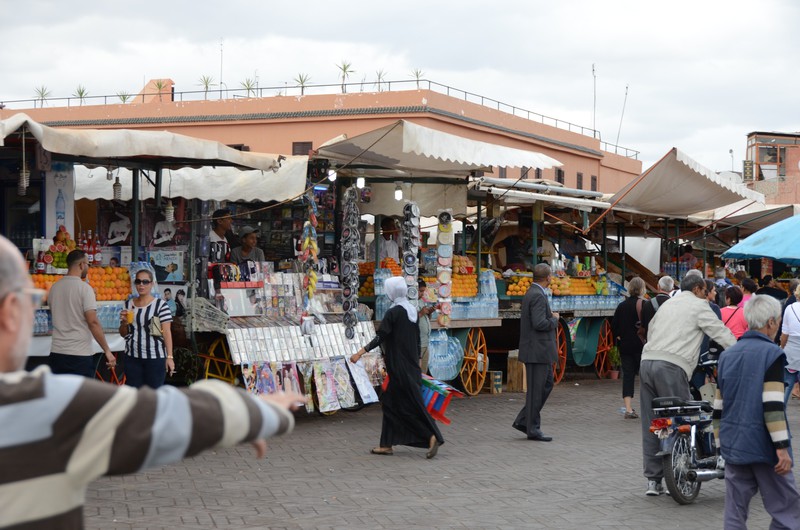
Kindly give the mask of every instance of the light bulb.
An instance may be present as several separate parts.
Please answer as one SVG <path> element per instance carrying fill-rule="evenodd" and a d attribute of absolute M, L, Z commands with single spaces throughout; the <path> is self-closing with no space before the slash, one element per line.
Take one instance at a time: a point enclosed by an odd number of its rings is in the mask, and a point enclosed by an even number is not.
<path fill-rule="evenodd" d="M 334 170 L 330 170 L 328 171 L 328 175 L 327 177 L 329 181 L 333 182 L 336 180 L 337 176 L 337 172 Z"/>
<path fill-rule="evenodd" d="M 122 187 L 118 176 L 117 176 L 115 181 L 112 187 L 113 189 L 113 199 L 116 200 L 121 200 Z"/>
<path fill-rule="evenodd" d="M 395 200 L 399 201 L 403 199 L 403 192 L 401 187 L 398 183 L 395 188 L 394 195 Z"/>
<path fill-rule="evenodd" d="M 175 218 L 174 219 L 174 214 L 175 210 L 173 205 L 170 198 L 170 200 L 168 200 L 164 210 L 165 220 L 168 222 L 174 222 Z"/>
<path fill-rule="evenodd" d="M 113 177 L 111 168 L 109 167 L 107 170 L 107 175 L 106 177 L 108 181 L 114 180 L 113 179 Z"/>
<path fill-rule="evenodd" d="M 29 185 L 30 179 L 30 172 L 28 169 L 27 162 L 20 171 L 18 183 L 18 196 L 26 196 Z"/>
<path fill-rule="evenodd" d="M 358 177 L 356 181 L 356 187 L 359 189 L 363 189 L 365 186 L 365 178 L 363 177 Z"/>

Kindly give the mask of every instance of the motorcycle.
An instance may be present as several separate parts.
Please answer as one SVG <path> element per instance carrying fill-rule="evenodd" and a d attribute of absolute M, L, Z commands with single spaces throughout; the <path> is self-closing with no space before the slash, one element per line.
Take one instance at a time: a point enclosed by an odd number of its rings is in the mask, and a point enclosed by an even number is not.
<path fill-rule="evenodd" d="M 717 352 L 709 352 L 702 356 L 698 368 L 703 371 L 711 382 L 696 390 L 703 396 L 704 400 L 686 400 L 676 397 L 661 397 L 653 399 L 652 404 L 654 417 L 651 422 L 650 431 L 659 438 L 661 449 L 657 456 L 662 456 L 665 483 L 671 497 L 681 505 L 691 504 L 698 496 L 702 482 L 724 478 L 724 461 L 718 454 L 712 423 L 713 406 L 711 402 L 716 389 L 714 376 L 718 358 Z"/>

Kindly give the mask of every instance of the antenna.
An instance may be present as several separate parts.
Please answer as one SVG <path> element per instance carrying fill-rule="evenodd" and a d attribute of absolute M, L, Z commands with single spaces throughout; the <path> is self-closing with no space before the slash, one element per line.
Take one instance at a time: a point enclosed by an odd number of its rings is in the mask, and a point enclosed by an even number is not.
<path fill-rule="evenodd" d="M 223 74 L 223 51 L 224 39 L 220 37 L 220 76 L 219 80 L 220 92 L 220 99 L 222 99 L 222 94 L 223 94 L 222 90 L 223 80 L 222 76 Z"/>
<path fill-rule="evenodd" d="M 595 65 L 593 62 L 592 66 L 593 86 L 593 132 L 596 136 L 597 129 L 596 128 L 596 76 Z"/>
<path fill-rule="evenodd" d="M 615 154 L 619 144 L 619 139 L 621 130 L 622 122 L 626 105 L 629 87 L 626 83 L 625 93 L 622 110 L 618 131 L 615 144 Z"/>

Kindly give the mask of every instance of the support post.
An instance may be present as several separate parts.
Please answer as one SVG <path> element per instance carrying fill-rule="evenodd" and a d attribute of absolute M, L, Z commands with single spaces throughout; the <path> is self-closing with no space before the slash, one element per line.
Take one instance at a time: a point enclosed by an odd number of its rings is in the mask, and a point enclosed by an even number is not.
<path fill-rule="evenodd" d="M 481 259 L 482 243 L 480 235 L 481 235 L 480 229 L 482 217 L 482 203 L 480 199 L 477 200 L 477 217 L 478 233 L 476 266 L 478 281 L 480 278 L 481 266 Z M 465 220 L 462 224 L 462 239 L 466 240 Z M 479 280 L 478 283 L 478 293 L 481 294 L 481 283 Z"/>
<path fill-rule="evenodd" d="M 140 238 L 140 171 L 137 167 L 132 170 L 132 222 L 131 251 L 131 259 L 133 262 L 138 261 L 138 249 Z"/>

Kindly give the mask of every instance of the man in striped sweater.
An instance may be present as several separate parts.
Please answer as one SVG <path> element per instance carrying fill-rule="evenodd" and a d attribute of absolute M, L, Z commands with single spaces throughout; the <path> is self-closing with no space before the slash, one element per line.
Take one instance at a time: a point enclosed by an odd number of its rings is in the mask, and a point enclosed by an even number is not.
<path fill-rule="evenodd" d="M 44 365 L 31 373 L 22 370 L 32 334 L 34 312 L 44 292 L 34 289 L 20 252 L 5 238 L 0 235 L 0 528 L 28 529 L 41 528 L 73 529 L 83 527 L 82 509 L 88 484 L 100 476 L 130 473 L 178 461 L 210 448 L 231 446 L 252 441 L 260 458 L 265 454 L 265 438 L 291 431 L 295 422 L 289 409 L 305 399 L 297 394 L 289 393 L 258 399 L 221 382 L 201 381 L 185 392 L 169 386 L 157 390 L 115 386 L 72 375 L 54 375 Z"/>
<path fill-rule="evenodd" d="M 718 387 L 714 405 L 713 422 L 718 445 L 725 462 L 726 497 L 724 519 L 726 529 L 746 529 L 750 499 L 760 490 L 765 508 L 774 520 L 770 528 L 800 529 L 800 499 L 793 475 L 790 436 L 784 408 L 784 377 L 785 353 L 773 342 L 781 320 L 781 305 L 776 299 L 766 295 L 753 295 L 744 308 L 744 315 L 750 331 L 745 332 L 737 343 L 722 353 L 718 369 Z"/>

